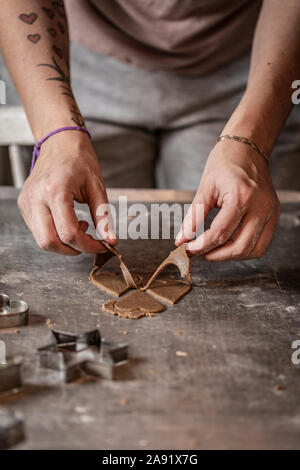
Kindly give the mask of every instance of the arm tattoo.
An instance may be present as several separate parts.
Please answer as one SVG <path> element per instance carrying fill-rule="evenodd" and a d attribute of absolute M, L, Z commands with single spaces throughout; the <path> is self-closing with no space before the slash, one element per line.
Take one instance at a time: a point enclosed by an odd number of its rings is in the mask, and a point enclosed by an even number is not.
<path fill-rule="evenodd" d="M 37 65 L 40 67 L 47 67 L 52 69 L 56 71 L 58 76 L 46 78 L 48 79 L 46 80 L 50 80 L 59 81 L 65 83 L 70 84 L 70 76 L 68 71 L 66 72 L 60 67 L 56 60 L 54 56 L 52 56 L 52 64 L 42 63 Z"/>
<path fill-rule="evenodd" d="M 56 37 L 57 35 L 56 30 L 53 28 L 47 28 L 47 32 L 53 37 Z"/>
<path fill-rule="evenodd" d="M 81 127 L 85 127 L 85 123 L 78 108 L 74 102 L 71 108 L 71 111 L 73 115 L 72 120 L 77 126 Z"/>
<path fill-rule="evenodd" d="M 40 41 L 41 37 L 39 34 L 31 34 L 27 35 L 28 40 L 34 44 L 38 43 Z"/>
<path fill-rule="evenodd" d="M 56 76 L 50 77 L 46 80 L 53 81 L 57 81 L 63 84 L 58 86 L 63 90 L 61 94 L 67 96 L 72 99 L 72 105 L 70 110 L 72 114 L 71 120 L 79 127 L 85 127 L 85 123 L 77 106 L 74 99 L 70 85 L 70 77 L 69 72 L 65 72 L 59 65 L 56 60 L 54 56 L 52 56 L 52 64 L 38 64 L 38 66 L 47 67 L 57 72 Z"/>
<path fill-rule="evenodd" d="M 63 2 L 57 1 L 52 1 L 52 5 L 57 14 L 61 17 L 64 18 L 66 17 L 64 6 Z"/>
<path fill-rule="evenodd" d="M 51 9 L 46 7 L 42 7 L 42 9 L 49 18 L 52 19 L 55 17 L 55 12 Z"/>
<path fill-rule="evenodd" d="M 19 19 L 23 22 L 27 24 L 31 25 L 37 20 L 38 16 L 36 13 L 32 13 L 28 14 L 23 13 L 19 15 Z"/>
<path fill-rule="evenodd" d="M 57 25 L 61 33 L 61 34 L 65 34 L 65 29 L 64 25 L 60 22 L 57 22 Z"/>
<path fill-rule="evenodd" d="M 48 77 L 47 80 L 52 81 L 56 81 L 60 83 L 59 88 L 63 89 L 62 90 L 61 94 L 68 97 L 72 100 L 70 111 L 71 111 L 71 120 L 77 125 L 81 127 L 85 127 L 85 123 L 82 117 L 79 109 L 76 103 L 72 92 L 70 83 L 69 60 L 69 47 L 60 47 L 55 44 L 51 47 L 55 55 L 51 55 L 52 63 L 40 63 L 36 65 L 39 67 L 47 67 L 56 72 L 55 76 Z M 67 19 L 63 2 L 59 1 L 52 1 L 51 4 L 52 8 L 50 8 L 43 6 L 42 10 L 52 21 L 57 16 L 61 18 L 61 20 L 56 22 L 57 27 L 59 32 L 63 35 L 66 33 L 66 29 Z M 33 25 L 38 18 L 37 13 L 33 12 L 29 13 L 21 13 L 19 16 L 19 20 L 28 25 Z M 37 33 L 32 34 L 28 34 L 27 38 L 31 43 L 36 44 L 41 40 L 41 35 Z M 57 36 L 57 31 L 53 27 L 49 27 L 45 30 L 55 39 Z M 67 71 L 65 71 L 59 64 L 55 56 L 62 60 L 65 63 Z"/>
<path fill-rule="evenodd" d="M 52 48 L 56 55 L 61 59 L 63 59 L 64 55 L 62 49 L 55 45 L 53 45 Z"/>
<path fill-rule="evenodd" d="M 26 24 L 31 25 L 33 25 L 37 19 L 38 17 L 38 15 L 36 13 L 32 12 L 33 13 L 25 14 L 27 13 L 22 13 L 19 15 L 19 19 Z M 40 34 L 28 34 L 27 37 L 28 40 L 34 44 L 38 43 L 39 42 L 41 38 Z"/>

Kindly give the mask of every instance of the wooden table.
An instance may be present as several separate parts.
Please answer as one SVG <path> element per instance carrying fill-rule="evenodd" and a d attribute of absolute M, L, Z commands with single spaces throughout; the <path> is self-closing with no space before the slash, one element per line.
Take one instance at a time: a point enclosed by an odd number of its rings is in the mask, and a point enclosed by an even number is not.
<path fill-rule="evenodd" d="M 0 338 L 5 341 L 9 355 L 24 354 L 26 384 L 21 392 L 0 398 L 0 404 L 22 411 L 25 417 L 27 441 L 17 447 L 22 449 L 153 449 L 300 448 L 300 366 L 291 363 L 292 342 L 300 337 L 300 194 L 280 192 L 283 210 L 276 237 L 268 253 L 263 259 L 244 262 L 209 263 L 195 257 L 192 264 L 192 275 L 197 287 L 178 304 L 153 318 L 134 320 L 119 319 L 101 311 L 101 304 L 110 298 L 87 281 L 93 256 L 83 255 L 77 258 L 65 258 L 39 251 L 25 226 L 17 209 L 15 190 L 0 187 L 0 241 L 1 263 L 0 291 L 30 303 L 30 325 L 20 329 L 20 334 L 0 332 Z M 56 328 L 77 332 L 99 327 L 106 338 L 129 342 L 131 361 L 130 374 L 122 381 L 89 380 L 49 387 L 29 383 L 35 349 L 50 342 L 50 329 L 54 324 Z M 142 271 L 154 269 L 173 246 L 172 240 L 120 241 L 119 247 L 130 266 Z M 192 193 L 181 192 L 130 191 L 129 200 L 191 201 Z M 112 190 L 109 197 L 115 201 L 118 191 Z M 176 355 L 177 351 L 187 352 L 185 357 Z"/>

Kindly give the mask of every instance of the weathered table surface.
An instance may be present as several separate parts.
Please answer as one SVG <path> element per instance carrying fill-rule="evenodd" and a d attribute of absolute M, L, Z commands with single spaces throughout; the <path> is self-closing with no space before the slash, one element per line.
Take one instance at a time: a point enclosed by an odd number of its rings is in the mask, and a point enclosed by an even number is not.
<path fill-rule="evenodd" d="M 87 281 L 93 256 L 83 255 L 77 258 L 64 258 L 39 251 L 19 215 L 13 191 L 0 189 L 0 291 L 30 303 L 30 325 L 21 329 L 19 334 L 0 332 L 0 338 L 6 342 L 8 355 L 22 354 L 29 365 L 36 349 L 49 341 L 51 324 L 62 330 L 83 331 L 99 327 L 106 338 L 130 342 L 131 370 L 126 379 L 114 382 L 102 380 L 84 381 L 50 387 L 26 384 L 23 391 L 0 398 L 0 404 L 22 411 L 25 416 L 27 439 L 18 449 L 124 449 L 261 448 L 300 448 L 300 367 L 291 363 L 291 343 L 300 337 L 300 196 L 296 193 L 281 193 L 283 211 L 276 237 L 269 252 L 263 259 L 244 262 L 209 263 L 197 258 L 192 262 L 192 274 L 197 287 L 178 304 L 153 318 L 134 320 L 120 319 L 101 312 L 101 306 L 109 297 Z M 153 271 L 172 246 L 172 241 L 139 240 L 120 242 L 119 247 L 131 267 L 145 271 L 145 265 Z M 132 200 L 145 198 L 188 201 L 192 193 L 130 193 Z M 175 351 L 184 351 L 188 356 L 178 357 Z M 114 198 L 118 192 L 114 191 L 110 195 Z"/>

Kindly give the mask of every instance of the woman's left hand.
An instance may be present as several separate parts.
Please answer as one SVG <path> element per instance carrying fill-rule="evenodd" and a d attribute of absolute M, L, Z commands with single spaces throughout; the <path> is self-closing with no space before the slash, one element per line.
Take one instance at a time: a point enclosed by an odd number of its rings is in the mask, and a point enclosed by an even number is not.
<path fill-rule="evenodd" d="M 221 261 L 239 259 L 259 258 L 265 254 L 273 238 L 280 213 L 280 204 L 272 183 L 267 162 L 260 154 L 245 144 L 227 140 L 216 144 L 209 156 L 198 190 L 185 218 L 176 239 L 176 246 L 187 242 L 187 249 L 190 254 L 200 254 L 209 261 Z M 221 208 L 209 228 L 194 240 L 196 231 L 201 227 L 210 210 L 215 207 Z"/>

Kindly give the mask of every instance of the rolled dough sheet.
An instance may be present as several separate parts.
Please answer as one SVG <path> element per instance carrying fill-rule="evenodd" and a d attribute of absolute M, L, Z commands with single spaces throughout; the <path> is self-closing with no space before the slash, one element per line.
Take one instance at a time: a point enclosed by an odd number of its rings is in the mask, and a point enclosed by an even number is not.
<path fill-rule="evenodd" d="M 124 280 L 123 273 L 119 272 L 110 272 L 101 271 L 97 272 L 91 273 L 90 277 L 90 281 L 96 285 L 101 289 L 112 295 L 119 297 L 125 293 L 130 289 Z M 133 278 L 136 284 L 137 285 L 141 285 L 142 281 L 142 277 L 138 275 L 133 275 Z"/>
<path fill-rule="evenodd" d="M 189 257 L 186 252 L 186 245 L 182 244 L 174 250 L 170 252 L 168 256 L 159 266 L 148 281 L 146 285 L 141 290 L 148 290 L 154 281 L 163 270 L 169 265 L 173 264 L 177 266 L 180 272 L 182 278 L 186 278 L 189 283 L 192 283 L 192 279 L 190 273 L 191 265 L 191 261 Z"/>
<path fill-rule="evenodd" d="M 138 290 L 129 294 L 118 301 L 111 300 L 101 306 L 103 310 L 114 315 L 118 315 L 119 317 L 136 319 L 145 316 L 152 316 L 159 312 L 163 311 L 166 308 L 160 302 L 145 292 Z"/>
<path fill-rule="evenodd" d="M 178 301 L 187 293 L 191 290 L 191 285 L 181 280 L 174 279 L 170 279 L 160 280 L 156 279 L 151 286 L 147 291 L 148 292 L 160 300 L 168 303 L 172 305 Z"/>

